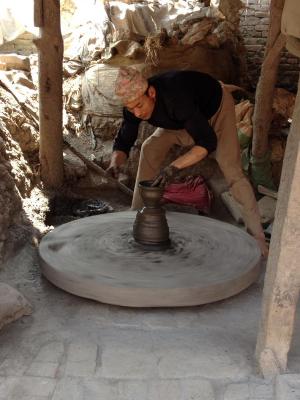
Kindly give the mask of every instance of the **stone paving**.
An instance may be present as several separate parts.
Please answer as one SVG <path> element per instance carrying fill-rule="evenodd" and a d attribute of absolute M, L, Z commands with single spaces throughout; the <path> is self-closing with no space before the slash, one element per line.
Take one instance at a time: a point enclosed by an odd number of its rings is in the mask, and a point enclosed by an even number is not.
<path fill-rule="evenodd" d="M 300 374 L 286 374 L 280 376 L 276 379 L 275 386 L 276 400 L 299 400 L 300 398 Z"/>
<path fill-rule="evenodd" d="M 57 289 L 40 276 L 35 248 L 26 248 L 0 274 L 2 280 L 18 288 L 34 306 L 34 313 L 4 328 L 0 333 L 0 400 L 177 400 L 294 400 L 300 398 L 300 381 L 287 378 L 276 382 L 265 381 L 256 375 L 253 357 L 260 313 L 262 280 L 239 295 L 224 301 L 199 307 L 191 307 L 176 309 L 134 309 L 111 306 L 80 298 Z M 298 346 L 294 351 L 294 357 L 299 357 Z"/>
<path fill-rule="evenodd" d="M 208 355 L 199 356 L 198 351 L 194 351 L 198 358 L 203 361 L 195 363 L 195 356 L 189 362 L 190 352 L 185 353 L 183 349 L 167 349 L 163 351 L 158 351 L 153 348 L 153 353 L 136 342 L 136 346 L 129 347 L 120 343 L 116 346 L 115 340 L 108 344 L 108 348 L 102 351 L 101 346 L 84 340 L 71 342 L 64 342 L 53 341 L 41 346 L 36 354 L 11 358 L 11 354 L 2 362 L 0 370 L 0 399 L 11 400 L 27 399 L 38 400 L 46 399 L 61 400 L 69 399 L 76 400 L 86 399 L 93 400 L 99 399 L 112 400 L 116 399 L 133 400 L 149 399 L 174 400 L 213 400 L 221 398 L 228 400 L 249 399 L 253 400 L 273 398 L 273 386 L 258 378 L 250 379 L 245 375 L 246 383 L 227 383 L 227 379 L 216 379 L 212 371 L 209 373 L 205 371 Z M 221 362 L 224 370 L 223 375 L 234 377 L 236 373 L 235 367 L 226 366 L 227 359 L 220 354 L 219 358 L 213 359 L 216 366 Z M 173 361 L 173 367 L 166 373 Z M 184 364 L 180 366 L 180 358 Z M 165 366 L 160 368 L 165 361 Z"/>

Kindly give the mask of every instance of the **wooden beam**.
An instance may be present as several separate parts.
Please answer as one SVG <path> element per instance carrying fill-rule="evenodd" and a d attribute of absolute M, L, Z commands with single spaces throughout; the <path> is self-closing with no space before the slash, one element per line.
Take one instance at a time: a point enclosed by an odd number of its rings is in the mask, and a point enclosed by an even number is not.
<path fill-rule="evenodd" d="M 299 294 L 300 282 L 300 271 L 299 267 L 300 251 L 300 208 L 299 203 L 300 191 L 300 83 L 299 83 L 291 130 L 289 134 L 285 154 L 274 224 L 273 227 L 270 251 L 267 267 L 263 296 L 262 314 L 256 349 L 256 353 L 259 369 L 265 377 L 271 377 L 285 371 L 287 366 L 287 355 L 289 351 L 294 327 L 296 308 Z"/>
<path fill-rule="evenodd" d="M 43 25 L 43 0 L 34 0 L 34 26 L 37 27 L 42 27 Z"/>
<path fill-rule="evenodd" d="M 36 11 L 38 15 L 37 23 L 42 23 L 40 30 L 40 37 L 35 42 L 38 48 L 39 62 L 39 114 L 40 136 L 40 155 L 41 177 L 46 187 L 58 188 L 62 186 L 64 177 L 63 162 L 62 112 L 63 108 L 62 90 L 63 50 L 63 42 L 60 25 L 60 0 L 35 0 Z"/>
<path fill-rule="evenodd" d="M 272 0 L 270 6 L 270 24 L 267 41 L 264 60 L 262 64 L 261 72 L 256 90 L 254 114 L 253 117 L 253 134 L 252 153 L 255 158 L 263 158 L 269 149 L 268 138 L 272 117 L 273 96 L 277 77 L 278 66 L 280 61 L 280 54 L 285 44 L 285 37 L 281 33 L 281 20 L 282 12 L 285 0 Z"/>

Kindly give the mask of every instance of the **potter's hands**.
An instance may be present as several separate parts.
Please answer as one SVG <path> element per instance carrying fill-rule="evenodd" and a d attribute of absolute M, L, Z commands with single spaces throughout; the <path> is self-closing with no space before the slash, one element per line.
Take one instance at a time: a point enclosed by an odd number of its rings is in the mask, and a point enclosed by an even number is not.
<path fill-rule="evenodd" d="M 127 156 L 125 152 L 119 150 L 115 150 L 112 154 L 110 164 L 106 171 L 109 174 L 114 178 L 117 179 L 119 175 L 121 166 L 126 162 L 127 158 Z"/>
<path fill-rule="evenodd" d="M 254 236 L 261 251 L 262 256 L 265 258 L 269 257 L 268 256 L 269 250 L 268 244 L 266 242 L 264 235 L 262 236 Z"/>
<path fill-rule="evenodd" d="M 168 184 L 173 181 L 178 174 L 180 170 L 180 169 L 174 166 L 174 165 L 170 165 L 161 170 L 161 171 L 157 177 L 154 180 L 152 184 L 153 187 L 164 187 Z"/>

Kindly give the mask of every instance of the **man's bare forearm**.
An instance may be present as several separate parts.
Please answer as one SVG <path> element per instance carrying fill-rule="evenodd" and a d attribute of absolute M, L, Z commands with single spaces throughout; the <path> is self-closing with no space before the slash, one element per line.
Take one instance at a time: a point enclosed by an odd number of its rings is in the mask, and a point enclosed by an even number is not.
<path fill-rule="evenodd" d="M 179 169 L 183 169 L 193 165 L 205 158 L 208 154 L 208 152 L 204 147 L 198 146 L 193 146 L 192 149 L 172 162 L 171 164 Z"/>

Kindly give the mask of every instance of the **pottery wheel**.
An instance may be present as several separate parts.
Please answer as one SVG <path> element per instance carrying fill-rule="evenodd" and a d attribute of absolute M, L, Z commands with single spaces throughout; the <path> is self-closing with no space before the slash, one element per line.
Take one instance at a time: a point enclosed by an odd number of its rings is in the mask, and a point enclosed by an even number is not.
<path fill-rule="evenodd" d="M 136 307 L 153 307 L 198 305 L 223 299 L 238 293 L 255 281 L 259 273 L 260 251 L 254 239 L 242 230 L 232 225 L 208 218 L 184 213 L 166 213 L 170 231 L 171 247 L 163 250 L 155 250 L 143 247 L 135 242 L 132 236 L 132 227 L 137 212 L 128 211 L 88 217 L 65 224 L 48 233 L 41 242 L 39 249 L 42 271 L 48 280 L 65 291 L 84 297 L 111 304 Z"/>

